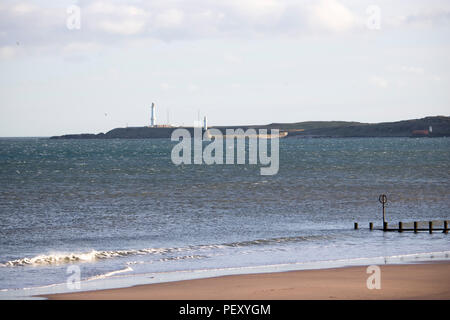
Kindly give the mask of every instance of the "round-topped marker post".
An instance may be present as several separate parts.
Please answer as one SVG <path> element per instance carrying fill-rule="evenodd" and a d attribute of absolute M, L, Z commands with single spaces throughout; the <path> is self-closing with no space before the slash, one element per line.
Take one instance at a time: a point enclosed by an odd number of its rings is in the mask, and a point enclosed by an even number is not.
<path fill-rule="evenodd" d="M 385 209 L 385 205 L 387 202 L 387 196 L 385 194 L 381 194 L 379 197 L 379 201 L 382 205 L 383 224 L 383 226 L 384 231 L 386 231 L 386 227 L 385 229 L 386 223 Z"/>

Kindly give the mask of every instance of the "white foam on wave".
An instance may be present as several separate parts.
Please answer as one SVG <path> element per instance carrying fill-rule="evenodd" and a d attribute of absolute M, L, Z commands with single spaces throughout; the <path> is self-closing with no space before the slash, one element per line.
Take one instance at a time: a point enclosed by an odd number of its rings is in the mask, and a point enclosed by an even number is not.
<path fill-rule="evenodd" d="M 114 275 L 122 273 L 134 271 L 133 270 L 131 267 L 127 266 L 126 268 L 119 270 L 113 271 L 103 274 L 94 276 L 87 279 L 87 281 L 94 280 L 104 279 L 110 277 L 114 276 Z"/>
<path fill-rule="evenodd" d="M 131 267 L 128 266 L 123 269 L 112 271 L 102 274 L 93 276 L 82 280 L 83 283 L 90 281 L 106 279 L 112 277 L 116 276 L 118 274 L 134 271 Z M 65 283 L 55 283 L 53 284 L 44 285 L 33 287 L 16 288 L 4 289 L 0 289 L 0 292 L 8 292 L 22 290 L 28 291 L 33 290 L 39 290 L 63 286 L 67 284 Z"/>
<path fill-rule="evenodd" d="M 53 253 L 46 255 L 40 255 L 30 258 L 27 257 L 9 261 L 0 265 L 4 267 L 27 266 L 52 265 L 58 265 L 67 263 L 84 262 L 93 262 L 97 260 L 118 257 L 122 257 L 130 255 L 136 255 L 154 253 L 163 253 L 168 249 L 144 249 L 142 250 L 128 250 L 106 251 L 99 251 L 93 250 L 89 252 L 81 253 Z"/>
<path fill-rule="evenodd" d="M 314 269 L 324 269 L 337 267 L 358 266 L 373 264 L 399 264 L 418 263 L 436 261 L 445 261 L 450 260 L 450 251 L 438 251 L 434 252 L 424 252 L 383 256 L 361 257 L 327 260 L 308 261 L 287 263 L 260 265 L 233 267 L 226 267 L 184 270 L 170 271 L 166 271 L 151 273 L 152 275 L 161 274 L 198 273 L 218 273 L 214 275 L 237 274 L 284 271 Z"/>
<path fill-rule="evenodd" d="M 30 258 L 23 258 L 9 261 L 1 265 L 7 267 L 31 265 L 48 265 L 68 263 L 72 262 L 95 261 L 97 252 L 96 251 L 92 251 L 87 253 L 55 253 L 47 255 L 40 255 Z"/>
<path fill-rule="evenodd" d="M 180 256 L 164 258 L 160 259 L 159 261 L 163 262 L 168 261 L 184 260 L 189 259 L 201 259 L 206 257 L 207 256 L 199 255 L 188 255 L 186 256 Z"/>
<path fill-rule="evenodd" d="M 52 253 L 44 255 L 40 255 L 29 258 L 27 257 L 8 261 L 0 265 L 2 267 L 34 266 L 59 265 L 68 263 L 89 262 L 94 262 L 98 260 L 120 257 L 124 257 L 132 255 L 163 254 L 193 250 L 202 250 L 223 247 L 219 245 L 202 245 L 196 246 L 174 248 L 155 248 L 139 249 L 104 251 L 99 251 L 93 250 L 89 252 L 79 253 Z M 187 258 L 197 258 L 197 256 L 189 256 Z M 182 257 L 178 259 L 184 259 Z"/>
<path fill-rule="evenodd" d="M 247 247 L 276 244 L 287 242 L 309 241 L 330 239 L 334 236 L 313 235 L 308 236 L 284 237 L 276 238 L 251 240 L 227 243 L 220 244 L 194 245 L 183 247 L 155 248 L 139 249 L 100 251 L 92 250 L 88 252 L 74 253 L 56 253 L 44 254 L 29 258 L 27 257 L 8 261 L 0 265 L 0 267 L 40 266 L 59 265 L 69 263 L 94 262 L 98 260 L 136 255 L 159 254 L 164 254 L 195 251 L 207 251 L 213 249 L 220 249 L 242 247 Z M 198 258 L 202 258 L 206 256 L 192 254 L 177 258 L 170 257 L 159 260 L 164 261 Z M 406 258 L 411 255 L 401 255 L 404 258 L 394 256 L 390 257 L 391 259 Z M 414 256 L 421 255 L 421 253 L 411 254 Z"/>
<path fill-rule="evenodd" d="M 417 263 L 431 261 L 450 260 L 450 251 L 438 251 L 434 252 L 424 252 L 372 257 L 360 257 L 330 260 L 323 260 L 299 262 L 263 265 L 212 268 L 181 270 L 131 274 L 125 274 L 134 270 L 128 265 L 123 269 L 109 272 L 82 280 L 85 285 L 92 283 L 94 289 L 98 289 L 98 281 L 119 280 L 120 284 L 116 282 L 109 285 L 104 283 L 104 288 L 114 288 L 138 284 L 163 282 L 181 280 L 185 280 L 215 276 L 239 274 L 277 272 L 297 270 L 322 269 L 351 266 L 360 266 L 374 264 L 400 264 Z M 58 292 L 66 292 L 65 287 L 65 283 L 18 289 L 1 289 L 0 292 L 6 293 L 23 290 L 28 291 L 34 291 L 33 295 L 41 294 L 43 289 L 57 288 L 61 287 Z M 84 287 L 86 290 L 90 287 Z"/>
<path fill-rule="evenodd" d="M 59 265 L 68 263 L 89 262 L 94 262 L 98 260 L 134 255 L 161 254 L 198 250 L 202 251 L 206 250 L 230 248 L 263 245 L 269 245 L 275 243 L 320 239 L 324 236 L 310 236 L 306 237 L 288 237 L 265 239 L 261 239 L 219 244 L 199 245 L 195 245 L 183 247 L 156 248 L 121 250 L 101 251 L 91 250 L 90 252 L 74 253 L 54 253 L 39 255 L 31 258 L 27 257 L 8 261 L 0 265 L 0 267 L 40 266 Z M 185 256 L 188 258 L 197 258 L 200 256 Z M 184 259 L 185 257 L 180 257 L 176 259 Z M 169 258 L 166 260 L 173 260 L 173 258 Z"/>

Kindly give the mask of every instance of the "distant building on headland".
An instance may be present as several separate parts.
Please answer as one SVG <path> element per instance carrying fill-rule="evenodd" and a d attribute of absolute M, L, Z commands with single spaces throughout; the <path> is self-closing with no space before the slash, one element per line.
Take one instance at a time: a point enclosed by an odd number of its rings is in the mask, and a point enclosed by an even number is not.
<path fill-rule="evenodd" d="M 428 136 L 430 132 L 429 130 L 413 130 L 412 133 L 413 136 Z"/>
<path fill-rule="evenodd" d="M 173 126 L 169 124 L 163 124 L 159 125 L 155 125 L 154 128 L 172 128 Z"/>
<path fill-rule="evenodd" d="M 433 129 L 431 125 L 428 127 L 428 131 L 427 129 L 419 130 L 414 130 L 411 132 L 411 136 L 414 137 L 427 137 L 432 136 Z"/>

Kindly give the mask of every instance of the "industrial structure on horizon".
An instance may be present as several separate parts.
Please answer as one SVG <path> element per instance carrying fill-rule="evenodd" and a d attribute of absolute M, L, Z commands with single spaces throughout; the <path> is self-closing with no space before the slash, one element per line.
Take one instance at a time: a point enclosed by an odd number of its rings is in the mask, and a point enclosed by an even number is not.
<path fill-rule="evenodd" d="M 155 128 L 168 128 L 173 127 L 170 123 L 158 125 L 156 123 L 156 104 L 153 102 L 152 101 L 151 109 L 150 126 L 148 127 Z"/>
<path fill-rule="evenodd" d="M 150 123 L 149 127 L 152 128 L 170 128 L 174 127 L 169 122 L 169 120 L 167 120 L 168 122 L 167 124 L 163 124 L 157 125 L 156 122 L 156 105 L 153 101 L 151 105 Z M 196 122 L 199 124 L 193 126 L 197 126 L 202 127 L 203 131 L 204 131 L 208 130 L 207 117 L 205 114 L 203 121 L 203 126 L 200 121 Z"/>
<path fill-rule="evenodd" d="M 156 107 L 154 102 L 152 102 L 151 108 L 151 112 L 150 127 L 155 127 L 156 125 Z"/>

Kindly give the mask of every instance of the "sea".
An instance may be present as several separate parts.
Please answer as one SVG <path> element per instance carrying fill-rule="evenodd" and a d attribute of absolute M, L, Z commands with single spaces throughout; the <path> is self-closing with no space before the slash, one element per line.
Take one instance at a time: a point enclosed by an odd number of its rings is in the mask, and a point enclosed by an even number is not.
<path fill-rule="evenodd" d="M 340 138 L 301 139 L 292 137 L 279 140 L 279 172 L 274 175 L 260 175 L 260 164 L 210 165 L 175 165 L 171 160 L 171 151 L 176 143 L 168 139 L 104 140 L 52 140 L 45 138 L 0 138 L 0 299 L 26 299 L 52 293 L 122 287 L 134 285 L 236 274 L 324 268 L 358 265 L 372 265 L 450 260 L 450 237 L 442 232 L 386 232 L 368 229 L 372 221 L 376 230 L 382 226 L 382 207 L 378 200 L 381 193 L 387 195 L 386 218 L 391 227 L 400 222 L 450 220 L 450 138 Z M 360 229 L 353 229 L 356 221 Z"/>

